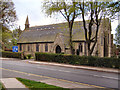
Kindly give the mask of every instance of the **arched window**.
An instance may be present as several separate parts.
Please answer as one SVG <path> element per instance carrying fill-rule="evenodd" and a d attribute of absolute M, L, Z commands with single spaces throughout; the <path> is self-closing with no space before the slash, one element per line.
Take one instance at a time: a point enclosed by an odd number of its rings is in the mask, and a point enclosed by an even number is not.
<path fill-rule="evenodd" d="M 56 48 L 56 53 L 61 53 L 61 48 L 58 44 Z"/>
<path fill-rule="evenodd" d="M 83 48 L 81 43 L 81 47 L 80 51 L 83 52 Z"/>
<path fill-rule="evenodd" d="M 76 54 L 79 55 L 79 49 L 77 49 Z"/>
<path fill-rule="evenodd" d="M 22 45 L 20 43 L 20 47 L 19 50 L 22 51 Z"/>
<path fill-rule="evenodd" d="M 46 42 L 45 47 L 45 52 L 48 52 L 48 44 Z"/>
<path fill-rule="evenodd" d="M 82 52 L 83 51 L 82 47 L 83 49 L 82 44 L 83 43 L 79 43 L 79 51 Z"/>
<path fill-rule="evenodd" d="M 39 52 L 39 44 L 36 44 L 36 52 Z"/>
<path fill-rule="evenodd" d="M 23 45 L 23 50 L 26 51 L 26 44 Z"/>

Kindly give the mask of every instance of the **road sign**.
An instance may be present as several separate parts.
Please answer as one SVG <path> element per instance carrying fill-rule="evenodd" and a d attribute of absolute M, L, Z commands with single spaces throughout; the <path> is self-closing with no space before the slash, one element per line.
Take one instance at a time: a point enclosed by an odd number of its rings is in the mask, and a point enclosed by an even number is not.
<path fill-rule="evenodd" d="M 18 46 L 13 46 L 12 48 L 12 52 L 18 52 Z"/>

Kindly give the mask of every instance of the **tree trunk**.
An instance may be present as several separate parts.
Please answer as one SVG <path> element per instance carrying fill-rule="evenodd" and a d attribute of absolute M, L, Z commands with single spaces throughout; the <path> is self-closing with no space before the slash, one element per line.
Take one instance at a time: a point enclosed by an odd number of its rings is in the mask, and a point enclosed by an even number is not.
<path fill-rule="evenodd" d="M 69 41 L 70 46 L 70 52 L 73 56 L 74 52 L 73 49 L 72 36 L 72 28 L 70 22 L 69 25 L 70 23 L 69 28 L 69 34 L 70 38 L 69 36 L 70 40 L 69 39 L 70 43 Z"/>
<path fill-rule="evenodd" d="M 2 44 L 2 50 L 5 50 L 5 46 L 3 41 Z"/>
<path fill-rule="evenodd" d="M 90 40 L 87 40 L 87 44 L 88 52 L 88 56 L 91 56 L 91 47 L 90 49 L 91 44 Z"/>

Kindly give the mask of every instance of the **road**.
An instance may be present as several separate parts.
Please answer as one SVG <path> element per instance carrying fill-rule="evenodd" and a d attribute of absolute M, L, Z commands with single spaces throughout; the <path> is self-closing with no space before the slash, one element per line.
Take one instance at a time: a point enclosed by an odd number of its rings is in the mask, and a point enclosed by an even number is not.
<path fill-rule="evenodd" d="M 28 79 L 31 78 L 34 80 L 38 81 L 38 80 L 43 78 L 39 78 L 35 77 L 35 75 L 38 76 L 36 75 L 44 76 L 44 78 L 48 78 L 48 77 L 60 79 L 67 80 L 69 81 L 82 83 L 86 84 L 99 86 L 109 88 L 117 88 L 119 87 L 120 79 L 120 75 L 116 73 L 99 72 L 95 71 L 85 70 L 81 69 L 77 69 L 64 67 L 54 66 L 39 64 L 35 64 L 27 63 L 27 62 L 15 59 L 13 60 L 4 60 L 0 59 L 0 71 L 2 71 L 2 78 L 11 77 L 23 77 Z M 23 74 L 24 72 L 24 76 Z M 31 76 L 32 75 L 34 76 Z"/>

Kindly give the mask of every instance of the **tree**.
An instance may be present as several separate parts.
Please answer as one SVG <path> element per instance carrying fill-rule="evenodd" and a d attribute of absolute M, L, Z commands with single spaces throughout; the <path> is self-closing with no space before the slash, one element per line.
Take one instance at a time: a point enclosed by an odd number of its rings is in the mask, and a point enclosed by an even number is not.
<path fill-rule="evenodd" d="M 12 41 L 11 39 L 12 44 L 16 46 L 17 44 L 17 39 L 18 41 L 20 34 L 21 36 L 22 30 L 20 29 L 20 25 L 19 28 L 14 30 L 13 29 L 12 36 Z"/>
<path fill-rule="evenodd" d="M 120 47 L 120 24 L 119 24 L 116 29 L 115 32 L 116 30 L 115 37 L 115 42 L 118 48 L 119 45 Z"/>
<path fill-rule="evenodd" d="M 9 48 L 9 44 L 12 38 L 12 31 L 11 31 L 7 28 L 6 27 L 2 27 L 3 32 L 1 31 L 3 33 L 0 34 L 1 40 L 0 38 L 1 42 L 0 42 L 2 45 L 2 46 L 3 51 L 5 47 Z"/>
<path fill-rule="evenodd" d="M 101 22 L 102 19 L 107 17 L 108 18 L 114 19 L 117 15 L 116 13 L 119 11 L 119 5 L 120 3 L 118 2 L 112 2 L 113 1 L 111 0 L 111 2 L 96 2 L 98 1 L 94 0 L 96 1 L 90 0 L 90 2 L 86 2 L 83 0 L 80 1 L 82 2 L 76 2 L 73 0 L 72 0 L 72 4 L 67 3 L 70 1 L 65 0 L 61 0 L 61 3 L 60 1 L 58 2 L 51 2 L 53 1 L 45 2 L 46 3 L 42 6 L 44 6 L 47 14 L 50 15 L 55 12 L 60 12 L 64 17 L 67 20 L 69 28 L 70 44 L 71 48 L 70 47 L 71 51 L 71 54 L 73 50 L 72 49 L 73 48 L 72 43 L 72 29 L 74 21 L 75 18 L 79 16 L 81 16 L 83 21 L 83 25 L 85 33 L 85 37 L 87 45 L 88 51 L 88 56 L 90 56 L 93 52 L 97 42 L 97 38 L 99 29 Z M 93 36 L 93 26 L 96 26 L 95 32 L 95 36 L 93 38 L 92 34 Z M 84 18 L 89 17 L 88 20 L 87 20 Z"/>
<path fill-rule="evenodd" d="M 59 0 L 59 2 L 48 1 L 44 2 L 43 6 L 45 11 L 47 14 L 48 15 L 52 15 L 52 14 L 57 12 L 58 13 L 59 13 L 65 18 L 68 23 L 69 33 L 69 42 L 71 53 L 72 54 L 74 54 L 73 46 L 72 39 L 72 30 L 74 21 L 78 14 L 77 15 L 78 11 L 77 13 L 77 8 L 74 7 L 76 7 L 76 3 L 75 0 L 72 0 L 71 3 L 64 1 L 66 0 L 60 0 L 62 1 Z"/>
<path fill-rule="evenodd" d="M 88 56 L 90 56 L 93 52 L 95 46 L 97 42 L 97 38 L 99 29 L 101 22 L 102 19 L 106 17 L 105 16 L 108 18 L 115 18 L 116 14 L 119 10 L 118 11 L 119 5 L 120 3 L 118 2 L 113 3 L 115 2 L 98 2 L 90 0 L 92 1 L 90 2 L 85 2 L 84 0 L 81 2 L 79 2 L 77 6 L 80 10 L 83 22 L 83 25 L 85 33 L 85 37 L 87 45 L 88 51 Z M 95 25 L 96 26 L 95 35 L 94 37 L 92 36 L 93 32 L 93 25 Z M 88 18 L 89 16 L 89 20 L 85 20 L 86 15 Z"/>
<path fill-rule="evenodd" d="M 15 21 L 17 20 L 16 11 L 15 10 L 14 3 L 12 1 L 8 0 L 1 0 L 0 3 L 0 9 L 1 7 L 0 12 L 0 28 L 1 26 L 0 30 L 1 34 L 0 34 L 2 38 L 2 42 L 1 40 L 0 43 L 2 43 L 2 47 L 4 48 L 7 44 L 8 46 L 8 44 L 10 41 L 12 32 L 8 29 L 13 26 Z"/>
<path fill-rule="evenodd" d="M 0 13 L 0 24 L 2 24 L 2 26 L 9 28 L 11 26 L 13 26 L 13 22 L 15 22 L 17 18 L 15 9 L 14 4 L 12 1 L 8 0 L 4 0 L 0 1 L 0 8 L 1 6 Z"/>

